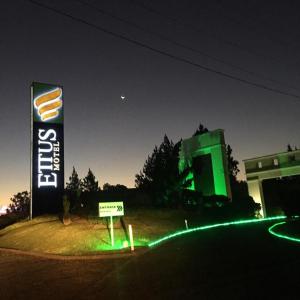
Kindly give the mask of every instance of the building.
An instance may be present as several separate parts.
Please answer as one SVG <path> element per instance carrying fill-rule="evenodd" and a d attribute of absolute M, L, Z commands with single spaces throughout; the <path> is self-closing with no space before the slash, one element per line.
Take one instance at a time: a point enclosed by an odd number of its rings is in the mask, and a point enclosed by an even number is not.
<path fill-rule="evenodd" d="M 262 212 L 263 217 L 266 217 L 268 213 L 266 209 L 264 198 L 264 193 L 262 183 L 264 180 L 276 178 L 280 178 L 288 176 L 300 175 L 300 150 L 296 150 L 292 151 L 284 152 L 243 160 L 245 166 L 246 176 L 248 187 L 249 195 L 252 196 L 256 203 L 260 203 L 262 207 Z"/>
<path fill-rule="evenodd" d="M 226 148 L 224 136 L 224 130 L 220 129 L 212 131 L 186 139 L 182 141 L 179 156 L 179 171 L 182 172 L 187 168 L 191 168 L 192 170 L 187 178 L 192 180 L 192 184 L 191 189 L 201 192 L 204 196 L 221 195 L 231 198 L 231 192 L 228 169 L 228 163 L 226 153 Z"/>

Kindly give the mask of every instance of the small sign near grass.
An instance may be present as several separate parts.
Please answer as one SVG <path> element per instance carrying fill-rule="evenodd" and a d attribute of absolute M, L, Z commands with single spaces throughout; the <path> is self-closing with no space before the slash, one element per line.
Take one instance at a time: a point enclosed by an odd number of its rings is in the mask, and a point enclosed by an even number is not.
<path fill-rule="evenodd" d="M 100 202 L 99 205 L 99 217 L 104 217 L 119 216 L 123 216 L 124 214 L 124 207 L 123 202 Z"/>
<path fill-rule="evenodd" d="M 113 216 L 123 216 L 124 214 L 124 207 L 123 202 L 99 202 L 99 217 L 110 217 L 110 228 L 111 238 L 112 248 L 114 245 L 114 237 L 113 220 Z"/>

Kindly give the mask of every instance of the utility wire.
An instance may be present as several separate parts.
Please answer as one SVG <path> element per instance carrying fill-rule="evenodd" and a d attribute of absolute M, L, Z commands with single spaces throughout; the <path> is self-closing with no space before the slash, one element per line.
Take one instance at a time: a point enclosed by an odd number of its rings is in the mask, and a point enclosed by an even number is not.
<path fill-rule="evenodd" d="M 176 24 L 178 24 L 182 27 L 185 27 L 190 29 L 197 33 L 204 34 L 208 37 L 217 41 L 235 48 L 237 48 L 242 51 L 250 54 L 260 58 L 264 58 L 265 59 L 274 61 L 278 63 L 283 64 L 294 69 L 295 69 L 295 65 L 282 62 L 282 60 L 272 55 L 266 55 L 262 53 L 256 51 L 243 46 L 238 42 L 231 41 L 223 38 L 216 34 L 207 32 L 207 30 L 204 30 L 194 26 L 179 19 L 164 13 L 160 12 L 160 11 L 149 6 L 139 1 L 135 0 L 129 0 L 130 2 L 139 7 L 153 14 L 155 14 L 172 22 Z"/>
<path fill-rule="evenodd" d="M 290 88 L 291 88 L 300 92 L 299 88 L 289 84 L 280 81 L 246 69 L 235 65 L 222 59 L 218 58 L 193 47 L 188 46 L 164 35 L 148 29 L 141 26 L 137 24 L 117 16 L 112 13 L 105 10 L 82 0 L 74 0 L 77 2 L 92 9 L 100 14 L 108 16 L 114 19 L 130 26 L 139 30 L 160 38 L 160 39 L 168 42 L 174 45 L 179 47 L 201 55 L 210 59 L 217 62 L 243 72 L 252 76 L 256 77 L 260 79 L 267 80 L 276 84 Z"/>
<path fill-rule="evenodd" d="M 274 88 L 258 83 L 246 80 L 232 75 L 227 73 L 210 68 L 194 62 L 183 57 L 177 56 L 162 50 L 155 48 L 151 46 L 117 33 L 113 32 L 102 27 L 70 14 L 53 7 L 47 5 L 34 0 L 24 0 L 42 8 L 43 8 L 56 13 L 79 23 L 84 24 L 97 30 L 107 34 L 123 40 L 140 47 L 173 59 L 187 64 L 211 73 L 215 74 L 240 82 L 244 83 L 248 85 L 256 87 L 293 98 L 300 100 L 300 96 L 295 94 Z"/>

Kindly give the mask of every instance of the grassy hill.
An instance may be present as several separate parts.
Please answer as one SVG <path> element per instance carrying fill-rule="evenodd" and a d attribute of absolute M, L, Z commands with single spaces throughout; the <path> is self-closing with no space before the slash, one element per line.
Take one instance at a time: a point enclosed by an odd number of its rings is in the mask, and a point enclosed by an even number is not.
<path fill-rule="evenodd" d="M 127 210 L 123 220 L 123 227 L 120 218 L 114 218 L 115 247 L 111 248 L 111 242 L 107 220 L 94 217 L 71 216 L 72 222 L 69 226 L 64 226 L 57 216 L 48 215 L 37 217 L 30 221 L 22 221 L 9 226 L 4 229 L 0 230 L 0 247 L 45 253 L 68 255 L 95 254 L 110 250 L 119 250 L 123 248 L 123 241 L 129 241 L 127 232 L 129 223 L 133 226 L 134 242 L 136 246 L 146 246 L 150 241 L 158 238 L 168 233 L 186 228 L 183 220 L 191 218 L 187 212 L 179 210 L 162 210 L 140 209 Z M 193 218 L 197 219 L 195 215 Z"/>

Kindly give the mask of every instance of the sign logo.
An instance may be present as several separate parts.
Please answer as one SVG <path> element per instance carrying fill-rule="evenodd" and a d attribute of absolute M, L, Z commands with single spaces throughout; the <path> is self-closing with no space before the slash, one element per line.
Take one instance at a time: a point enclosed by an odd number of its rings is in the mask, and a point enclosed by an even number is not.
<path fill-rule="evenodd" d="M 34 99 L 34 106 L 37 111 L 41 121 L 45 122 L 56 118 L 59 114 L 59 110 L 62 106 L 62 89 L 58 87 L 50 91 L 44 93 L 38 96 Z"/>

